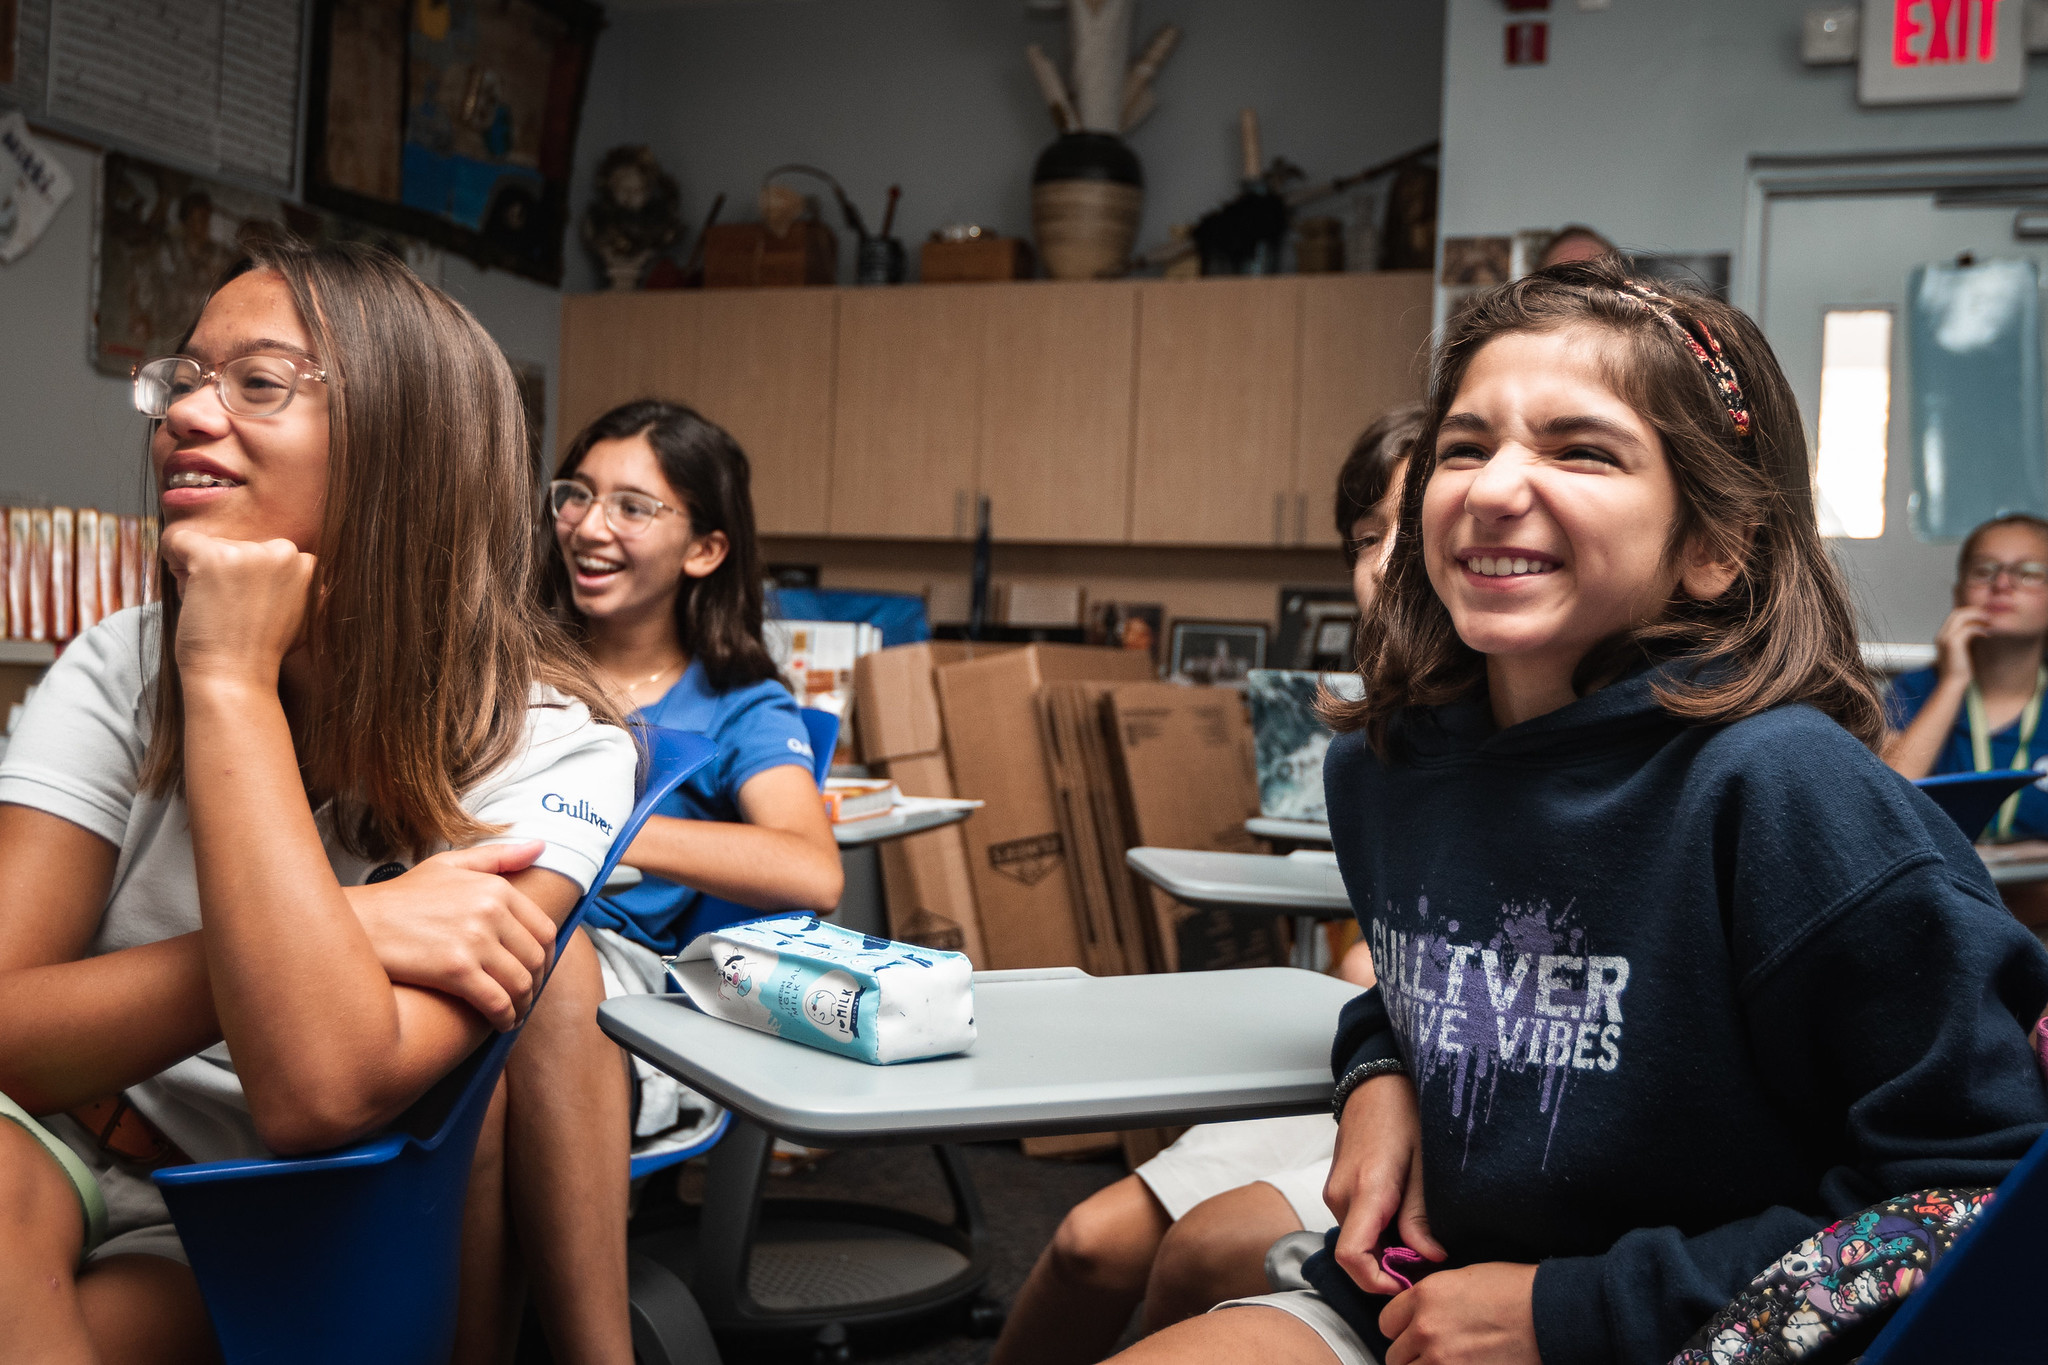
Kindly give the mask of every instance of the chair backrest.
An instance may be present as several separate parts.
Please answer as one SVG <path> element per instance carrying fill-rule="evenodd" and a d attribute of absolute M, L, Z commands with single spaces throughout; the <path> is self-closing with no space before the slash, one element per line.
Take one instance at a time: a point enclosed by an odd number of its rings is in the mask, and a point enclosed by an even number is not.
<path fill-rule="evenodd" d="M 291 1360 L 315 1365 L 372 1360 L 410 1365 L 446 1362 L 453 1344 L 462 1211 L 476 1134 L 518 1029 L 492 1036 L 414 1105 L 388 1132 L 335 1152 L 307 1158 L 241 1160 L 167 1168 L 155 1173 L 202 1291 L 228 1362 Z M 557 954 L 655 806 L 717 752 L 706 737 L 648 727 L 643 732 L 643 790 L 586 894 L 562 927 Z"/>
<path fill-rule="evenodd" d="M 819 708 L 803 708 L 800 712 L 812 748 L 814 776 L 822 790 L 829 772 L 842 720 L 837 715 Z"/>

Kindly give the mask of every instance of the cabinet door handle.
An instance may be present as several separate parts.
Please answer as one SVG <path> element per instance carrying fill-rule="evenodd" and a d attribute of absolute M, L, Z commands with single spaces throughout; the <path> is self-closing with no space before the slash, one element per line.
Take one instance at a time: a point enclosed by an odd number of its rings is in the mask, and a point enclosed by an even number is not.
<path fill-rule="evenodd" d="M 953 534 L 955 538 L 964 538 L 967 534 L 969 499 L 968 491 L 963 488 L 956 490 L 954 506 L 954 519 Z"/>
<path fill-rule="evenodd" d="M 1296 497 L 1295 545 L 1306 545 L 1307 506 L 1307 496 L 1305 492 L 1297 492 Z"/>
<path fill-rule="evenodd" d="M 1273 524 L 1272 537 L 1274 545 L 1281 546 L 1285 544 L 1285 508 L 1286 494 L 1277 492 L 1273 496 Z"/>

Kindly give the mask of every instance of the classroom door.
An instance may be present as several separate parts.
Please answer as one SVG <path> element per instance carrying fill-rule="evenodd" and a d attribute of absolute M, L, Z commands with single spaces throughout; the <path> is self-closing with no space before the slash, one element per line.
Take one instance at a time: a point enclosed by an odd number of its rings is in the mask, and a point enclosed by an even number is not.
<path fill-rule="evenodd" d="M 1904 313 L 1908 275 L 1918 265 L 1953 262 L 1965 252 L 1979 260 L 2029 258 L 2048 281 L 2048 242 L 2016 238 L 2013 205 L 1942 205 L 1932 191 L 1775 195 L 1766 200 L 1758 316 L 1796 394 L 1810 449 L 1815 449 L 1819 418 L 1824 324 L 1829 311 L 1891 310 L 1890 403 L 1881 536 L 1867 539 L 1837 538 L 1829 541 L 1856 597 L 1862 639 L 1929 644 L 1949 609 L 1957 545 L 1927 542 L 1914 535 L 1908 505 L 1914 482 L 1909 424 L 1911 388 Z"/>

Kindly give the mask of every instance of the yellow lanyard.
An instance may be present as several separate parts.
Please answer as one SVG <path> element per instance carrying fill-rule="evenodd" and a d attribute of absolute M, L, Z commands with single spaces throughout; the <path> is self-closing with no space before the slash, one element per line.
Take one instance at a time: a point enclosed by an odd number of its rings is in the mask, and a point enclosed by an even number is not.
<path fill-rule="evenodd" d="M 1990 748 L 1990 732 L 1981 691 L 1974 679 L 1967 687 L 1965 699 L 1975 772 L 1993 771 Z M 2034 690 L 2021 714 L 2017 748 L 2009 768 L 2016 770 L 2028 768 L 2030 747 L 2042 709 L 2044 692 L 2048 692 L 2048 664 L 2038 668 Z M 2001 805 L 1994 824 L 1995 838 L 2000 841 L 2010 839 L 2021 794 L 2017 791 Z"/>

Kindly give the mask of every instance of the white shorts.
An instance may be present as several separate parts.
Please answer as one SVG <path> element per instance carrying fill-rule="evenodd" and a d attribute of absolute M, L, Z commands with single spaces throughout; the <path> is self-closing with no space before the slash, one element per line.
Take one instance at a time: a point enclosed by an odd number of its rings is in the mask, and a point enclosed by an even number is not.
<path fill-rule="evenodd" d="M 724 1112 L 720 1107 L 636 1055 L 628 1054 L 633 1068 L 633 1156 L 640 1157 L 697 1146 L 716 1127 Z M 606 998 L 665 992 L 665 967 L 658 954 L 607 929 L 587 926 L 587 932 L 597 951 Z"/>
<path fill-rule="evenodd" d="M 154 1181 L 111 1158 L 81 1125 L 66 1114 L 44 1117 L 40 1122 L 79 1157 L 92 1175 L 107 1203 L 107 1236 L 84 1257 L 87 1266 L 117 1255 L 145 1254 L 190 1264 L 164 1201 Z"/>
<path fill-rule="evenodd" d="M 1241 1307 L 1260 1306 L 1274 1308 L 1292 1315 L 1315 1331 L 1332 1353 L 1339 1365 L 1381 1365 L 1380 1360 L 1337 1311 L 1313 1290 L 1295 1290 L 1233 1300 L 1216 1305 L 1212 1312 Z"/>
<path fill-rule="evenodd" d="M 1190 1129 L 1177 1141 L 1135 1171 L 1175 1221 L 1196 1205 L 1221 1193 L 1255 1182 L 1265 1182 L 1283 1194 L 1305 1229 L 1322 1233 L 1338 1223 L 1321 1200 L 1337 1133 L 1336 1121 L 1325 1113 L 1304 1116 L 1200 1125 Z"/>

